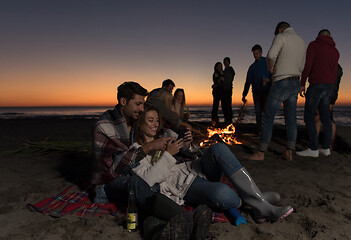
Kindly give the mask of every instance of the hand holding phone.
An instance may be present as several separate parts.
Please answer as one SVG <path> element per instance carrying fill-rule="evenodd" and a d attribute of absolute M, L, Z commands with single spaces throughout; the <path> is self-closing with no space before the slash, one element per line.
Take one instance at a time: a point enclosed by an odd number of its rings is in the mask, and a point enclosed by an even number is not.
<path fill-rule="evenodd" d="M 185 133 L 189 130 L 186 128 L 181 128 L 181 129 L 178 135 L 177 140 L 178 140 L 185 137 Z"/>

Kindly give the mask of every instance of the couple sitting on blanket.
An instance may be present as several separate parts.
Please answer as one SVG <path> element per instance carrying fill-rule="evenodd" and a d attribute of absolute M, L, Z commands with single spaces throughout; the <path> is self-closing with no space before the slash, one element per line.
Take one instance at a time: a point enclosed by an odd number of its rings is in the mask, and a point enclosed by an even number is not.
<path fill-rule="evenodd" d="M 144 101 L 147 91 L 135 82 L 127 82 L 119 86 L 117 95 L 118 103 L 114 110 L 108 110 L 100 118 L 94 127 L 94 144 L 95 164 L 92 183 L 97 186 L 96 191 L 95 202 L 102 202 L 105 196 L 110 202 L 127 201 L 128 190 L 135 189 L 138 207 L 141 211 L 144 225 L 144 238 L 150 239 L 204 239 L 208 231 L 212 215 L 210 208 L 217 211 L 227 211 L 232 208 L 239 208 L 242 201 L 253 208 L 253 217 L 257 222 L 274 221 L 284 218 L 292 212 L 293 208 L 289 206 L 278 207 L 271 204 L 279 200 L 279 194 L 271 192 L 264 193 L 260 191 L 247 171 L 240 163 L 226 145 L 220 143 L 212 146 L 201 156 L 189 161 L 178 152 L 182 149 L 192 152 L 198 151 L 192 144 L 192 138 L 191 131 L 187 131 L 183 138 L 177 139 L 177 134 L 169 130 L 163 130 L 161 137 L 156 137 L 160 132 L 160 117 L 157 109 L 150 106 L 144 107 Z M 223 173 L 234 186 L 238 193 L 225 184 L 219 182 Z M 196 208 L 193 216 L 178 205 L 185 203 Z M 163 152 L 158 159 L 154 156 L 160 152 Z"/>

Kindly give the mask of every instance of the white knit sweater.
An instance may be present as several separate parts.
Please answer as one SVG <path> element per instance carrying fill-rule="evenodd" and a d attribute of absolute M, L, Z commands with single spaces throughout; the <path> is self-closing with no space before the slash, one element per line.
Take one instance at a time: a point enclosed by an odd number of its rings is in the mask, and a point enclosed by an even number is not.
<path fill-rule="evenodd" d="M 274 71 L 273 76 L 273 82 L 281 80 L 288 77 L 296 76 L 300 76 L 304 68 L 306 55 L 306 49 L 307 47 L 305 42 L 300 36 L 296 34 L 292 28 L 287 28 L 281 33 L 276 35 L 267 56 L 267 63 L 270 69 L 273 65 Z"/>
<path fill-rule="evenodd" d="M 178 204 L 181 205 L 185 203 L 183 199 L 189 188 L 197 175 L 194 169 L 190 166 L 191 162 L 177 164 L 177 160 L 169 153 L 165 151 L 160 158 L 156 163 L 152 163 L 152 156 L 148 155 L 141 160 L 139 165 L 132 169 L 132 171 L 143 179 L 150 187 L 157 183 L 160 185 L 160 192 L 168 197 Z M 140 147 L 139 143 L 135 143 L 131 146 Z"/>

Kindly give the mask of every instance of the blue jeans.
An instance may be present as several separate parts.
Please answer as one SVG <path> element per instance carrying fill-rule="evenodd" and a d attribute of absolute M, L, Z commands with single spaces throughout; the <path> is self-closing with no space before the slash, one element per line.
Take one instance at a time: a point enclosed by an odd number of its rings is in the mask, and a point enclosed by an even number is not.
<path fill-rule="evenodd" d="M 213 103 L 212 107 L 211 116 L 212 121 L 217 121 L 219 120 L 218 115 L 218 110 L 219 104 L 222 98 L 223 93 L 224 92 L 216 89 L 214 89 L 212 95 L 213 93 Z M 224 114 L 223 103 L 221 104 L 222 108 L 222 111 Z"/>
<path fill-rule="evenodd" d="M 206 176 L 207 180 L 197 177 L 192 184 L 184 198 L 187 204 L 194 206 L 205 204 L 209 206 L 210 208 L 222 211 L 240 206 L 241 200 L 234 190 L 227 185 L 220 182 L 222 175 L 229 177 L 243 167 L 226 145 L 222 143 L 219 143 L 212 146 L 208 149 L 200 160 L 202 173 Z"/>
<path fill-rule="evenodd" d="M 252 95 L 253 95 L 254 107 L 255 107 L 256 119 L 257 132 L 260 133 L 261 133 L 262 125 L 262 117 L 266 102 L 267 98 L 268 92 L 253 92 Z"/>
<path fill-rule="evenodd" d="M 152 198 L 154 194 L 150 187 L 143 179 L 136 175 L 131 176 L 120 176 L 105 184 L 104 189 L 109 202 L 121 202 L 126 203 L 128 202 L 129 190 L 133 189 L 135 193 L 137 206 L 148 213 L 152 210 Z"/>
<path fill-rule="evenodd" d="M 319 109 L 320 117 L 324 130 L 324 141 L 322 147 L 326 149 L 330 148 L 332 137 L 332 126 L 329 107 L 330 101 L 330 96 L 332 91 L 333 85 L 324 83 L 326 84 L 314 84 L 309 86 L 306 93 L 306 98 L 304 114 L 304 119 L 306 126 L 310 143 L 308 147 L 312 150 L 318 150 L 318 138 L 316 126 L 315 121 L 315 116 L 317 108 Z"/>
<path fill-rule="evenodd" d="M 232 90 L 228 90 L 230 91 L 224 91 L 223 94 L 221 101 L 223 114 L 225 119 L 225 124 L 229 124 L 232 123 L 232 119 L 233 115 L 232 110 Z"/>
<path fill-rule="evenodd" d="M 280 107 L 282 102 L 284 106 L 284 114 L 287 133 L 287 148 L 290 149 L 295 150 L 297 134 L 296 111 L 297 100 L 300 89 L 300 84 L 299 77 L 290 77 L 273 83 L 269 92 L 262 120 L 262 133 L 260 142 L 258 150 L 264 153 L 268 148 L 269 143 L 271 140 L 272 134 L 275 115 Z"/>

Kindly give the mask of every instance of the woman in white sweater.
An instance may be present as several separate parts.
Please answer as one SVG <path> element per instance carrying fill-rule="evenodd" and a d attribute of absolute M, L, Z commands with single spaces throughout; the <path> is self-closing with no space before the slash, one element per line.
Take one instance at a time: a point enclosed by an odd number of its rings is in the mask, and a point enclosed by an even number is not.
<path fill-rule="evenodd" d="M 253 218 L 258 222 L 263 222 L 267 220 L 274 221 L 281 219 L 289 215 L 293 210 L 291 206 L 277 207 L 268 203 L 273 201 L 276 202 L 280 198 L 279 194 L 270 192 L 262 194 L 247 171 L 240 163 L 225 144 L 216 144 L 212 146 L 202 156 L 191 161 L 179 162 L 174 156 L 183 148 L 187 148 L 195 153 L 196 149 L 191 145 L 192 140 L 191 131 L 186 132 L 184 138 L 177 139 L 177 134 L 170 130 L 166 130 L 161 137 L 172 137 L 168 143 L 166 149 L 163 153 L 156 152 L 153 154 L 141 156 L 135 160 L 135 167 L 131 170 L 146 181 L 150 187 L 156 189 L 176 202 L 181 205 L 185 203 L 194 207 L 201 204 L 205 204 L 214 210 L 219 211 L 226 211 L 232 208 L 237 208 L 241 206 L 241 200 L 250 205 L 254 210 Z M 150 107 L 146 107 L 144 111 L 140 116 L 135 126 L 135 141 L 134 146 L 140 146 L 140 145 L 154 140 L 159 132 L 160 122 L 159 114 L 156 108 Z M 219 182 L 224 173 L 235 187 L 240 196 L 231 188 L 227 185 Z"/>

